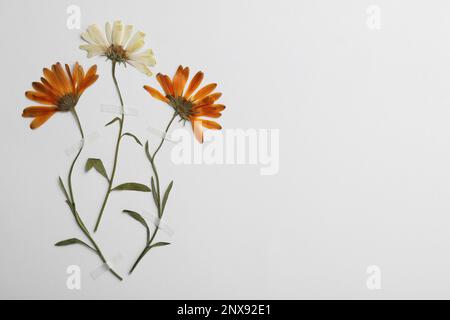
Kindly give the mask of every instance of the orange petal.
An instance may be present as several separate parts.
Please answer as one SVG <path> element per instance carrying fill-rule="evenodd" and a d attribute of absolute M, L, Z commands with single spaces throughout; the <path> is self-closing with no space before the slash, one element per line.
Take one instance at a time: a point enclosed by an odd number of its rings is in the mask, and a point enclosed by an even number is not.
<path fill-rule="evenodd" d="M 214 104 L 213 103 L 220 98 L 222 94 L 220 93 L 214 93 L 207 96 L 200 100 L 195 102 L 195 106 L 198 107 Z"/>
<path fill-rule="evenodd" d="M 30 126 L 31 129 L 36 129 L 38 128 L 47 121 L 50 117 L 54 115 L 56 111 L 52 112 L 50 112 L 44 115 L 36 117 L 31 123 Z"/>
<path fill-rule="evenodd" d="M 85 77 L 77 90 L 77 95 L 79 96 L 90 86 L 97 80 L 99 76 L 96 74 L 94 74 L 88 77 L 88 76 Z"/>
<path fill-rule="evenodd" d="M 32 106 L 28 107 L 23 110 L 22 117 L 30 118 L 31 117 L 36 117 L 46 115 L 50 112 L 54 112 L 58 110 L 57 107 L 53 107 L 35 106 Z"/>
<path fill-rule="evenodd" d="M 217 118 L 221 117 L 222 114 L 219 112 L 203 110 L 195 112 L 194 111 L 194 115 L 197 117 L 204 117 L 213 118 Z"/>
<path fill-rule="evenodd" d="M 202 120 L 194 117 L 191 117 L 190 121 L 193 129 L 194 135 L 198 142 L 203 143 L 203 133 Z"/>
<path fill-rule="evenodd" d="M 175 98 L 176 97 L 182 96 L 182 95 L 184 88 L 185 81 L 184 80 L 183 70 L 184 70 L 182 66 L 180 65 L 177 70 L 175 75 L 173 79 L 173 86 Z"/>
<path fill-rule="evenodd" d="M 57 101 L 53 98 L 45 94 L 39 92 L 31 91 L 27 91 L 25 94 L 27 98 L 33 101 L 48 105 L 55 105 Z"/>
<path fill-rule="evenodd" d="M 33 88 L 38 92 L 42 93 L 47 96 L 51 97 L 51 98 L 56 100 L 57 98 L 52 91 L 41 83 L 39 82 L 33 82 L 32 85 Z"/>
<path fill-rule="evenodd" d="M 203 120 L 202 118 L 202 126 L 209 129 L 218 130 L 222 129 L 222 127 L 217 123 L 213 121 L 207 120 Z"/>
<path fill-rule="evenodd" d="M 78 62 L 76 62 L 73 67 L 72 72 L 73 81 L 75 85 L 76 88 L 78 85 L 78 80 L 79 74 L 78 70 L 79 66 Z"/>
<path fill-rule="evenodd" d="M 63 95 L 63 87 L 62 89 L 57 78 L 55 74 L 50 70 L 44 67 L 43 72 L 45 78 L 51 86 L 55 90 L 58 92 L 58 95 Z"/>
<path fill-rule="evenodd" d="M 65 68 L 69 79 L 69 81 L 71 85 L 72 92 L 75 92 L 75 84 L 72 73 L 68 64 L 65 64 Z"/>
<path fill-rule="evenodd" d="M 144 89 L 151 94 L 151 96 L 166 103 L 169 103 L 169 100 L 157 90 L 149 86 L 145 85 L 144 84 Z"/>
<path fill-rule="evenodd" d="M 198 88 L 202 81 L 204 76 L 203 72 L 199 71 L 192 79 L 189 85 L 187 90 L 184 95 L 185 99 L 189 99 L 193 92 Z"/>
<path fill-rule="evenodd" d="M 88 78 L 94 75 L 96 75 L 97 67 L 97 65 L 94 65 L 90 67 L 87 72 L 85 76 L 85 78 Z"/>
<path fill-rule="evenodd" d="M 194 107 L 193 110 L 195 111 L 202 110 L 206 110 L 219 112 L 224 110 L 225 108 L 226 107 L 222 104 L 209 104 L 207 105 L 203 105 Z"/>
<path fill-rule="evenodd" d="M 83 81 L 85 77 L 84 70 L 82 66 L 80 65 L 78 65 L 77 72 L 77 87 L 79 88 L 83 82 Z"/>
<path fill-rule="evenodd" d="M 56 76 L 59 81 L 60 87 L 63 88 L 63 92 L 65 93 L 69 93 L 70 91 L 70 85 L 66 75 L 60 63 L 59 62 L 53 65 L 52 66 L 52 70 Z"/>
<path fill-rule="evenodd" d="M 217 84 L 216 83 L 212 83 L 207 85 L 202 88 L 195 94 L 191 100 L 193 101 L 197 101 L 202 99 L 211 93 L 217 86 Z"/>
<path fill-rule="evenodd" d="M 50 90 L 55 97 L 58 96 L 59 96 L 59 94 L 58 90 L 51 85 L 44 77 L 41 77 L 41 81 L 44 86 L 49 90 Z"/>
<path fill-rule="evenodd" d="M 156 78 L 166 95 L 174 95 L 172 84 L 170 79 L 168 76 L 158 73 L 156 76 Z"/>

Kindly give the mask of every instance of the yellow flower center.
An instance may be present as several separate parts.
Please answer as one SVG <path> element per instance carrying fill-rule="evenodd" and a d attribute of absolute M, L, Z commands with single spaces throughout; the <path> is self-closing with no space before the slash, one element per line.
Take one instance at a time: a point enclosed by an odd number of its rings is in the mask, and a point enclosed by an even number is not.
<path fill-rule="evenodd" d="M 174 109 L 179 115 L 183 120 L 189 120 L 190 116 L 192 113 L 193 103 L 183 97 L 178 97 L 168 96 L 169 101 L 169 105 L 173 107 Z"/>
<path fill-rule="evenodd" d="M 128 58 L 126 50 L 121 46 L 115 45 L 111 45 L 107 50 L 105 54 L 108 59 L 121 63 L 122 61 L 122 63 L 126 62 Z"/>
<path fill-rule="evenodd" d="M 75 107 L 78 101 L 78 98 L 74 95 L 70 93 L 63 96 L 58 100 L 57 105 L 58 109 L 61 111 L 68 111 Z"/>

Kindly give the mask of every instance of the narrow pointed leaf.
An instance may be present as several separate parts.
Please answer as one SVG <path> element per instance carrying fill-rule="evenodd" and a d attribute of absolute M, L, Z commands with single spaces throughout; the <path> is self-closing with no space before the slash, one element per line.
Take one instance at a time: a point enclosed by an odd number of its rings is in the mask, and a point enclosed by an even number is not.
<path fill-rule="evenodd" d="M 106 124 L 105 127 L 110 125 L 116 121 L 120 121 L 119 122 L 122 120 L 118 117 L 115 117 L 115 118 Z"/>
<path fill-rule="evenodd" d="M 109 181 L 109 179 L 103 164 L 101 159 L 91 158 L 89 158 L 86 163 L 85 168 L 86 172 L 92 169 L 93 168 L 99 173 L 103 176 Z"/>
<path fill-rule="evenodd" d="M 149 242 L 150 234 L 150 230 L 147 223 L 143 217 L 138 213 L 134 211 L 128 210 L 123 210 L 123 212 L 127 214 L 134 219 L 139 222 L 146 228 L 147 236 L 147 243 Z"/>
<path fill-rule="evenodd" d="M 145 148 L 145 152 L 147 157 L 150 162 L 152 162 L 152 160 L 149 150 L 149 146 L 148 141 L 146 141 Z"/>
<path fill-rule="evenodd" d="M 145 185 L 138 183 L 131 182 L 127 183 L 124 183 L 113 188 L 112 191 L 125 191 L 123 190 L 130 191 L 150 192 L 151 192 L 151 189 Z"/>
<path fill-rule="evenodd" d="M 148 249 L 150 249 L 156 247 L 165 246 L 170 245 L 170 243 L 164 242 L 160 242 L 156 243 L 148 247 Z"/>
<path fill-rule="evenodd" d="M 158 216 L 160 216 L 159 212 L 160 210 L 159 201 L 155 185 L 153 177 L 151 177 L 151 183 L 152 193 L 155 204 L 158 209 Z"/>
<path fill-rule="evenodd" d="M 70 238 L 56 243 L 55 246 L 64 246 L 76 244 L 80 244 L 94 251 L 97 251 L 90 246 L 84 242 L 76 238 Z"/>
<path fill-rule="evenodd" d="M 126 133 L 124 133 L 123 136 L 129 136 L 133 138 L 134 138 L 135 141 L 141 146 L 143 146 L 139 139 L 134 135 L 128 132 Z"/>
<path fill-rule="evenodd" d="M 167 201 L 171 190 L 173 185 L 173 181 L 171 181 L 166 190 L 163 197 L 162 204 L 162 210 L 161 208 L 162 213 L 164 212 L 166 204 Z"/>
<path fill-rule="evenodd" d="M 61 178 L 62 177 L 58 177 L 59 181 L 59 184 L 65 196 L 67 201 L 69 200 L 69 196 L 67 191 Z"/>

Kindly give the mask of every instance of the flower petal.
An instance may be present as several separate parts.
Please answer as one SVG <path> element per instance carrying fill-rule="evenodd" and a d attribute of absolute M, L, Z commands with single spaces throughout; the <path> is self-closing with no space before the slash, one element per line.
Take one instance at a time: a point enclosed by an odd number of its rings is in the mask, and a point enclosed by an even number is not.
<path fill-rule="evenodd" d="M 217 86 L 217 84 L 216 83 L 212 83 L 205 86 L 198 91 L 197 92 L 192 98 L 191 100 L 193 101 L 197 101 L 202 99 L 211 93 Z"/>
<path fill-rule="evenodd" d="M 108 22 L 106 22 L 105 27 L 106 41 L 107 39 L 108 44 L 112 44 L 112 28 L 110 23 Z"/>
<path fill-rule="evenodd" d="M 156 76 L 156 78 L 166 95 L 174 95 L 172 83 L 169 77 L 165 75 L 158 73 Z"/>
<path fill-rule="evenodd" d="M 95 43 L 95 44 L 106 47 L 108 44 L 99 27 L 95 23 L 94 25 L 90 25 L 87 29 L 87 31 L 90 37 Z"/>
<path fill-rule="evenodd" d="M 53 98 L 46 95 L 42 93 L 33 91 L 27 91 L 25 94 L 27 98 L 33 101 L 44 104 L 49 105 L 56 105 L 57 101 Z"/>
<path fill-rule="evenodd" d="M 133 30 L 133 26 L 131 25 L 126 25 L 124 30 L 124 34 L 122 40 L 122 46 L 125 46 L 130 38 Z"/>
<path fill-rule="evenodd" d="M 53 72 L 56 76 L 59 81 L 61 89 L 62 87 L 63 89 L 63 93 L 69 93 L 71 88 L 69 81 L 60 63 L 59 62 L 53 65 L 52 66 L 52 70 Z"/>
<path fill-rule="evenodd" d="M 82 50 L 85 50 L 87 53 L 87 58 L 89 58 L 100 55 L 105 53 L 105 47 L 98 45 L 92 45 L 88 44 L 90 45 L 81 45 L 78 47 Z"/>
<path fill-rule="evenodd" d="M 219 125 L 219 124 L 215 122 L 210 120 L 206 120 L 202 119 L 201 122 L 203 127 L 214 130 L 219 130 L 223 128 Z"/>
<path fill-rule="evenodd" d="M 47 121 L 50 117 L 54 115 L 56 111 L 53 111 L 41 116 L 36 117 L 31 123 L 30 126 L 31 129 L 36 129 L 38 128 Z"/>
<path fill-rule="evenodd" d="M 123 32 L 123 25 L 121 21 L 115 21 L 113 25 L 112 32 L 112 44 L 120 46 L 122 42 Z"/>
<path fill-rule="evenodd" d="M 51 112 L 54 112 L 58 110 L 56 106 L 52 107 L 36 106 L 32 106 L 28 107 L 23 110 L 22 117 L 28 118 L 32 117 L 36 117 L 46 115 Z"/>
<path fill-rule="evenodd" d="M 148 93 L 149 91 L 150 95 L 156 99 L 157 99 L 166 103 L 169 103 L 169 101 L 162 93 L 155 89 L 149 86 L 145 85 L 144 84 L 144 88 Z"/>
<path fill-rule="evenodd" d="M 180 65 L 177 70 L 173 78 L 173 88 L 175 97 L 177 97 L 182 96 L 184 88 L 184 84 L 185 84 L 183 72 L 184 70 L 182 66 Z"/>
<path fill-rule="evenodd" d="M 185 99 L 189 99 L 192 94 L 198 87 L 201 83 L 203 79 L 204 75 L 203 72 L 200 71 L 196 73 L 196 74 L 192 79 L 189 85 L 187 90 L 184 95 Z"/>
<path fill-rule="evenodd" d="M 129 54 L 134 52 L 138 50 L 144 45 L 144 41 L 145 33 L 144 33 L 140 31 L 136 32 L 129 42 L 125 49 L 126 49 L 127 53 Z"/>
<path fill-rule="evenodd" d="M 153 74 L 149 68 L 144 64 L 136 61 L 130 60 L 128 60 L 127 63 L 128 63 L 140 71 L 148 76 L 152 76 Z"/>
<path fill-rule="evenodd" d="M 129 60 L 135 61 L 141 63 L 142 63 L 148 66 L 153 66 L 157 63 L 156 62 L 152 49 L 148 49 L 140 53 L 136 53 L 132 54 L 129 56 Z"/>
<path fill-rule="evenodd" d="M 202 120 L 194 117 L 191 117 L 190 121 L 191 123 L 195 138 L 196 138 L 198 142 L 203 143 L 203 133 Z"/>

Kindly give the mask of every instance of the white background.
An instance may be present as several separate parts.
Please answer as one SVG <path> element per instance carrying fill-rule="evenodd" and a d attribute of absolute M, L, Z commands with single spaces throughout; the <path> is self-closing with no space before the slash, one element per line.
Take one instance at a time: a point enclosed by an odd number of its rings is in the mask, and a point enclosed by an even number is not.
<path fill-rule="evenodd" d="M 0 120 L 2 178 L 0 182 L 0 298 L 134 298 L 157 299 L 180 298 L 237 298 L 271 299 L 286 298 L 450 298 L 450 88 L 450 1 L 363 1 L 359 0 L 247 1 L 10 1 L 0 1 L 2 114 Z M 95 281 L 89 274 L 100 266 L 99 258 L 80 246 L 56 248 L 54 242 L 75 236 L 82 238 L 56 184 L 57 175 L 66 175 L 72 157 L 64 152 L 79 140 L 74 120 L 67 114 L 57 114 L 38 130 L 30 131 L 28 119 L 21 118 L 21 109 L 32 104 L 23 95 L 41 76 L 41 69 L 56 62 L 99 65 L 100 80 L 83 95 L 77 108 L 87 133 L 98 133 L 98 138 L 87 145 L 75 170 L 74 183 L 79 209 L 89 228 L 93 227 L 107 185 L 96 172 L 84 173 L 85 158 L 101 157 L 110 172 L 117 126 L 103 127 L 114 115 L 101 111 L 101 104 L 118 104 L 110 74 L 110 63 L 101 58 L 87 59 L 80 49 L 80 33 L 91 23 L 103 24 L 118 19 L 147 33 L 146 46 L 154 50 L 158 63 L 153 71 L 173 74 L 178 64 L 189 65 L 192 71 L 204 70 L 208 82 L 217 82 L 227 108 L 220 121 L 224 128 L 280 129 L 280 171 L 274 176 L 261 176 L 257 165 L 176 165 L 171 162 L 169 144 L 160 152 L 159 165 L 163 185 L 175 180 L 165 217 L 174 235 L 161 233 L 157 239 L 173 243 L 148 253 L 131 277 L 125 275 L 144 244 L 145 232 L 141 225 L 120 212 L 125 208 L 143 212 L 154 211 L 149 193 L 113 193 L 96 239 L 108 257 L 122 256 L 116 267 L 126 280 L 120 283 L 107 272 Z M 141 89 L 143 84 L 156 85 L 156 81 L 131 68 L 120 68 L 117 73 L 126 103 L 137 107 L 140 116 L 128 118 L 125 127 L 154 146 L 158 139 L 145 128 L 164 128 L 172 112 Z M 131 139 L 123 143 L 116 182 L 134 181 L 149 183 L 150 168 L 141 149 Z M 82 290 L 68 290 L 66 267 L 77 264 L 82 270 Z M 82 30 L 68 30 L 66 8 L 73 3 L 81 8 Z M 372 264 L 381 267 L 381 290 L 368 290 L 366 268 Z M 381 7 L 381 30 L 370 30 L 366 25 L 368 5 Z"/>

